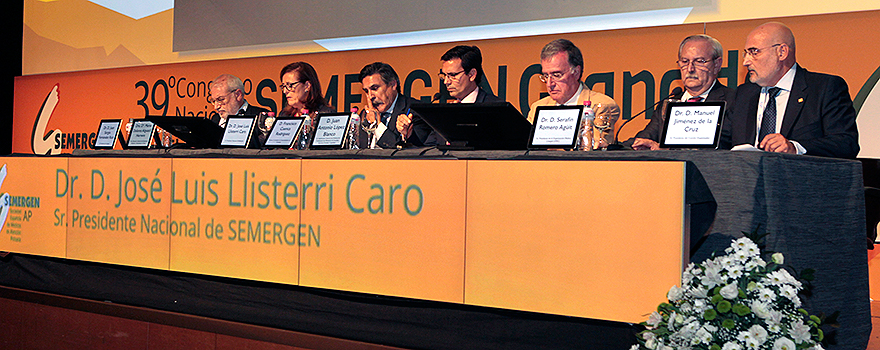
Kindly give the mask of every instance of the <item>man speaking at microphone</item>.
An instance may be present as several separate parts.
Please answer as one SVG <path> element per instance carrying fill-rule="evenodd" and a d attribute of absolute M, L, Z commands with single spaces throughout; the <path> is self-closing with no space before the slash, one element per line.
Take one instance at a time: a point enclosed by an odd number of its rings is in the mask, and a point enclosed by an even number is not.
<path fill-rule="evenodd" d="M 732 105 L 735 97 L 735 90 L 719 83 L 717 77 L 722 67 L 723 51 L 721 43 L 712 37 L 704 34 L 697 34 L 685 38 L 680 44 L 677 62 L 681 72 L 681 78 L 685 88 L 682 93 L 671 96 L 671 99 L 681 101 L 727 101 L 727 113 Z M 662 112 L 656 108 L 647 126 L 632 139 L 623 142 L 623 146 L 630 146 L 636 150 L 658 150 L 663 125 Z"/>

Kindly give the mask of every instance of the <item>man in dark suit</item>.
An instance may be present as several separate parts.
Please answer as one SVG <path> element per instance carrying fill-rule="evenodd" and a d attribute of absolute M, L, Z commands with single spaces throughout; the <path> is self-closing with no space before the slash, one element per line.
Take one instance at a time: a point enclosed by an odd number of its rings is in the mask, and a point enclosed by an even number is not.
<path fill-rule="evenodd" d="M 441 65 L 439 76 L 441 83 L 443 83 L 455 103 L 473 103 L 496 102 L 504 102 L 502 100 L 491 93 L 484 90 L 478 86 L 484 80 L 484 72 L 482 66 L 482 58 L 480 49 L 476 46 L 470 46 L 461 45 L 451 48 L 440 57 Z"/>
<path fill-rule="evenodd" d="M 216 114 L 212 114 L 211 120 L 217 123 L 224 128 L 229 115 L 247 115 L 249 116 L 258 115 L 263 112 L 270 111 L 261 107 L 251 105 L 244 99 L 243 85 L 242 81 L 237 77 L 227 74 L 223 74 L 214 79 L 211 83 L 209 100 L 215 109 Z"/>
<path fill-rule="evenodd" d="M 362 68 L 358 78 L 362 84 L 362 88 L 367 100 L 365 108 L 365 116 L 369 122 L 378 119 L 381 124 L 376 135 L 376 146 L 383 148 L 398 148 L 414 146 L 419 147 L 424 146 L 422 139 L 415 137 L 404 137 L 397 126 L 399 117 L 411 113 L 409 109 L 412 103 L 418 102 L 418 100 L 402 95 L 399 77 L 392 67 L 386 63 L 380 62 L 374 62 Z M 409 136 L 414 130 L 421 135 L 427 135 L 431 129 L 421 118 L 414 118 L 404 135 Z"/>
<path fill-rule="evenodd" d="M 215 109 L 215 113 L 211 115 L 210 119 L 225 129 L 227 120 L 229 115 L 237 115 L 258 116 L 264 112 L 269 112 L 269 110 L 261 107 L 251 105 L 244 99 L 243 85 L 242 81 L 237 77 L 229 74 L 222 74 L 213 80 L 210 85 L 210 93 L 209 100 Z M 265 140 L 266 135 L 260 131 L 256 138 L 252 138 L 249 144 L 248 148 L 259 148 Z M 258 124 L 266 121 L 258 120 Z"/>
<path fill-rule="evenodd" d="M 723 51 L 721 43 L 710 36 L 703 34 L 697 34 L 685 38 L 680 44 L 677 62 L 680 68 L 682 80 L 685 88 L 683 92 L 669 98 L 680 101 L 727 101 L 728 112 L 734 100 L 735 95 L 734 90 L 718 82 L 717 77 L 722 67 Z M 662 112 L 658 108 L 652 115 L 649 124 L 632 139 L 622 142 L 626 146 L 630 146 L 636 150 L 658 150 L 663 126 Z"/>
<path fill-rule="evenodd" d="M 438 75 L 441 82 L 452 99 L 451 103 L 480 103 L 503 102 L 505 101 L 479 87 L 484 78 L 484 72 L 482 66 L 482 57 L 480 49 L 476 46 L 459 45 L 450 49 L 440 57 L 441 67 Z M 429 146 L 446 143 L 445 139 L 432 130 L 426 135 L 421 135 L 417 132 L 413 132 L 413 137 L 422 140 L 424 144 Z M 409 116 L 402 116 L 398 121 L 399 128 L 408 128 Z"/>
<path fill-rule="evenodd" d="M 743 65 L 748 69 L 748 82 L 738 87 L 735 105 L 728 126 L 732 145 L 752 145 L 765 151 L 845 158 L 855 158 L 859 151 L 856 116 L 846 82 L 838 76 L 811 72 L 797 65 L 795 41 L 791 30 L 783 24 L 772 22 L 757 27 L 748 35 L 745 47 Z"/>

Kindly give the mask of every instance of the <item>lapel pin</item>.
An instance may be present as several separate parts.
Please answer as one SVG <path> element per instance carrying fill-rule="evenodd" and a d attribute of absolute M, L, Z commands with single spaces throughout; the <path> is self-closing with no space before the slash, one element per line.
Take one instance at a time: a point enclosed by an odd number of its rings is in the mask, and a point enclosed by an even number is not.
<path fill-rule="evenodd" d="M 798 101 L 798 103 L 802 103 L 804 99 L 803 98 L 799 98 Z"/>

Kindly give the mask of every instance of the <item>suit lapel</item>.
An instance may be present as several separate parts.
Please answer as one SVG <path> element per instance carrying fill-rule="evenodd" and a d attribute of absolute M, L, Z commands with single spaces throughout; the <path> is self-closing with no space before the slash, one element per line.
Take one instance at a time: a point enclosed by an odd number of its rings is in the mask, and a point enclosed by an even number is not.
<path fill-rule="evenodd" d="M 484 91 L 481 88 L 477 87 L 478 93 L 475 100 L 476 103 L 481 103 L 485 101 L 486 95 Z"/>
<path fill-rule="evenodd" d="M 725 100 L 725 89 L 721 88 L 721 83 L 716 80 L 712 88 L 712 89 L 707 96 L 707 101 L 718 101 Z M 680 100 L 680 95 L 679 98 Z"/>
<path fill-rule="evenodd" d="M 755 142 L 757 136 L 756 134 L 756 130 L 758 103 L 759 97 L 760 99 L 761 88 L 760 86 L 753 84 L 748 86 L 750 86 L 754 89 L 754 93 L 749 94 L 755 96 L 747 99 L 749 103 L 745 120 L 746 125 L 745 126 L 748 133 L 748 137 L 747 139 L 750 144 Z"/>
<path fill-rule="evenodd" d="M 794 80 L 792 85 L 792 89 L 790 93 L 780 130 L 780 133 L 787 138 L 789 138 L 792 127 L 800 116 L 806 94 L 807 85 L 805 79 L 805 70 L 799 66 L 796 71 Z"/>
<path fill-rule="evenodd" d="M 583 85 L 583 89 L 577 100 L 577 105 L 583 105 L 584 101 L 591 101 L 590 97 L 590 93 L 591 89 L 590 89 L 585 85 Z M 591 107 L 595 110 L 596 106 L 594 105 Z"/>

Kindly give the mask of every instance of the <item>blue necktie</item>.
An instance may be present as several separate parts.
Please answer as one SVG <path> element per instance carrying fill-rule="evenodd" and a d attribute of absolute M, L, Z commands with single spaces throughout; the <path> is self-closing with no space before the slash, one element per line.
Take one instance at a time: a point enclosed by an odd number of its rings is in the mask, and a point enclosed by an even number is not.
<path fill-rule="evenodd" d="M 768 101 L 763 113 L 761 126 L 756 146 L 763 140 L 765 136 L 776 132 L 776 104 L 775 100 L 776 96 L 781 89 L 777 87 L 768 88 Z"/>
<path fill-rule="evenodd" d="M 391 114 L 390 112 L 382 112 L 381 115 L 381 120 L 384 125 L 388 126 L 388 124 Z"/>

